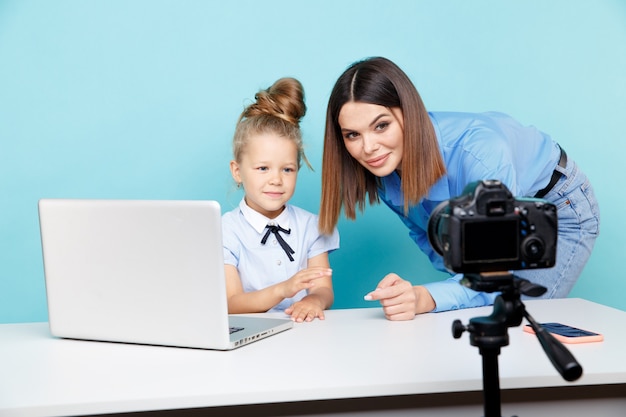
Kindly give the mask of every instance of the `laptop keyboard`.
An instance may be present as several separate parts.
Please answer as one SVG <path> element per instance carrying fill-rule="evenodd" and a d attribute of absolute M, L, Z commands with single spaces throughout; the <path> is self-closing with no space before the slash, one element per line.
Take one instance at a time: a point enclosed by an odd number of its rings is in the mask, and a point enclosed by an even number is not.
<path fill-rule="evenodd" d="M 230 327 L 229 330 L 230 330 L 230 334 L 240 331 L 244 329 L 243 327 Z"/>

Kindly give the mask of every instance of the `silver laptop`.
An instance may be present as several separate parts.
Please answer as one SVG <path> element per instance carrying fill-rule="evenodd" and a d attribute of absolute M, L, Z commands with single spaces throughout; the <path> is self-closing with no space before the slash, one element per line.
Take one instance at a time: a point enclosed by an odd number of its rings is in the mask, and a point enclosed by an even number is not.
<path fill-rule="evenodd" d="M 294 324 L 289 319 L 228 315 L 224 271 L 220 205 L 213 201 L 129 200 L 41 199 L 38 205 L 50 328 L 53 337 L 223 350 L 233 349 L 291 328 Z"/>

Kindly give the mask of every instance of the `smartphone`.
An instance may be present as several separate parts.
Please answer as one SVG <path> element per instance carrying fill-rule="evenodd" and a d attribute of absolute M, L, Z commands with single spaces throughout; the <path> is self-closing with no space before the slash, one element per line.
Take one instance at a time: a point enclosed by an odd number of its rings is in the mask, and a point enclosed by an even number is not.
<path fill-rule="evenodd" d="M 580 343 L 599 342 L 603 341 L 603 335 L 600 334 L 559 323 L 555 323 L 541 323 L 541 326 L 558 340 L 563 343 Z M 530 325 L 526 324 L 523 329 L 527 333 L 536 334 Z"/>

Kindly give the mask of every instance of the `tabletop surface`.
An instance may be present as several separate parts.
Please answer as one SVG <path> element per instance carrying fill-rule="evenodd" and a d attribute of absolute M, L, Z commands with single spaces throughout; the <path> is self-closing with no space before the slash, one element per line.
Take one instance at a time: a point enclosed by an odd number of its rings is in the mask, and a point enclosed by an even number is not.
<path fill-rule="evenodd" d="M 51 337 L 47 323 L 8 324 L 0 325 L 0 415 L 44 416 L 106 413 L 296 401 L 469 391 L 482 391 L 482 363 L 478 348 L 470 345 L 467 332 L 459 339 L 452 338 L 451 323 L 458 318 L 465 324 L 473 317 L 490 315 L 492 307 L 419 315 L 413 321 L 393 322 L 386 320 L 380 308 L 329 310 L 325 320 L 296 324 L 292 329 L 232 351 L 220 351 L 60 339 Z M 523 332 L 521 326 L 509 328 L 510 343 L 499 354 L 500 384 L 502 389 L 626 383 L 626 364 L 623 354 L 626 349 L 625 312 L 581 299 L 531 300 L 525 302 L 528 312 L 539 322 L 559 322 L 604 334 L 604 342 L 566 346 L 583 367 L 583 376 L 573 383 L 564 381 L 551 364 L 535 336 Z"/>

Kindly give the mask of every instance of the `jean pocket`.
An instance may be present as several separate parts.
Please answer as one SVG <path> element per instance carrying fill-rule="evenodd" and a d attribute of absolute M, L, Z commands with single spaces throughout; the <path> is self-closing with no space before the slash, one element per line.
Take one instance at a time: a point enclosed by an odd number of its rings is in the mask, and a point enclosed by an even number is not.
<path fill-rule="evenodd" d="M 559 222 L 570 222 L 578 224 L 580 228 L 588 233 L 595 234 L 599 234 L 599 223 L 600 219 L 599 210 L 599 206 L 593 188 L 587 179 L 583 184 L 571 190 L 561 201 L 557 203 L 557 207 L 559 214 Z"/>

